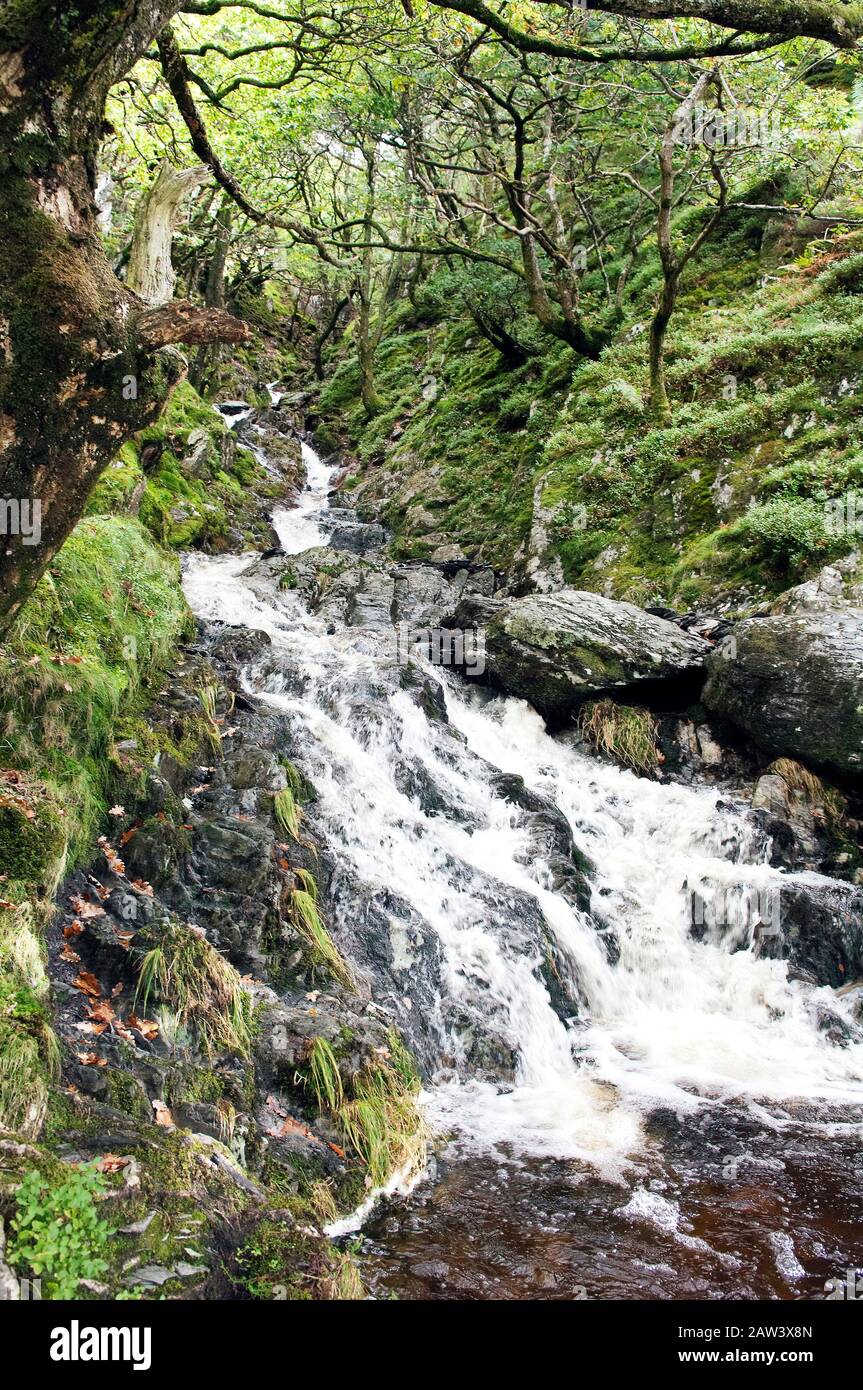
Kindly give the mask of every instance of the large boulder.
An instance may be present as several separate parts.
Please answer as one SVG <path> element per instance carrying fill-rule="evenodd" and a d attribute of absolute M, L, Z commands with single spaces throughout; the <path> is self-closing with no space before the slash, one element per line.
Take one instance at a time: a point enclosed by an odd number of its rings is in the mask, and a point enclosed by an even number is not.
<path fill-rule="evenodd" d="M 564 589 L 552 594 L 535 594 L 503 601 L 464 596 L 450 622 L 454 628 L 479 628 L 484 631 L 486 669 L 492 681 L 507 693 L 525 698 L 550 719 L 561 719 L 586 700 L 613 690 L 646 699 L 657 693 L 670 696 L 694 693 L 701 679 L 709 642 L 685 632 L 673 623 L 631 605 L 588 592 Z"/>
<path fill-rule="evenodd" d="M 756 745 L 772 755 L 799 759 L 811 767 L 845 781 L 859 782 L 863 773 L 863 609 L 847 605 L 832 607 L 800 606 L 768 616 L 748 619 L 737 626 L 733 637 L 720 646 L 710 659 L 703 704 L 745 731 Z"/>
<path fill-rule="evenodd" d="M 758 944 L 758 955 L 788 960 L 793 972 L 805 979 L 835 988 L 850 985 L 863 977 L 863 890 L 852 885 L 813 877 L 809 880 L 796 877 L 781 881 L 778 898 L 778 935 L 761 935 Z"/>

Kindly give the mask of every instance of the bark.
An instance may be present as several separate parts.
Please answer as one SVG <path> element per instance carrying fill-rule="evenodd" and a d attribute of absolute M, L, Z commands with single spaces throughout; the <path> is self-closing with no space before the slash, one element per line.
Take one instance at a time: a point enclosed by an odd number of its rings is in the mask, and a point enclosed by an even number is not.
<path fill-rule="evenodd" d="M 707 221 L 690 245 L 681 253 L 675 252 L 672 235 L 672 216 L 675 186 L 675 133 L 691 116 L 710 84 L 715 81 L 714 71 L 708 71 L 701 75 L 686 98 L 677 109 L 665 129 L 660 150 L 660 180 L 657 236 L 663 275 L 663 284 L 656 301 L 650 332 L 650 409 L 657 422 L 664 426 L 671 425 L 672 413 L 665 376 L 665 341 L 668 328 L 676 306 L 682 273 L 715 227 L 724 210 L 727 199 L 727 186 L 714 158 L 712 165 L 719 189 L 719 199 L 716 211 Z"/>
<path fill-rule="evenodd" d="M 325 375 L 322 355 L 324 346 L 335 331 L 340 317 L 343 311 L 350 304 L 350 298 L 347 294 L 336 300 L 331 311 L 324 322 L 315 340 L 313 350 L 314 369 L 316 377 L 319 381 L 323 381 Z"/>
<path fill-rule="evenodd" d="M 216 238 L 208 267 L 204 299 L 206 307 L 223 310 L 226 305 L 225 273 L 230 246 L 233 217 L 233 204 L 224 197 L 216 215 Z M 200 347 L 190 372 L 190 380 L 198 391 L 208 382 L 217 376 L 221 354 L 220 345 L 217 343 Z"/>
<path fill-rule="evenodd" d="M 172 299 L 176 280 L 171 258 L 172 241 L 183 199 L 209 177 L 209 169 L 203 165 L 184 170 L 175 169 L 167 159 L 162 162 L 156 178 L 141 200 L 136 214 L 126 278 L 127 287 L 141 297 L 146 304 L 154 306 L 165 304 Z"/>
<path fill-rule="evenodd" d="M 170 321 L 149 319 L 143 302 L 117 279 L 104 253 L 98 230 L 95 198 L 96 158 L 107 91 L 138 59 L 179 6 L 176 0 L 78 0 L 75 8 L 45 0 L 12 0 L 0 21 L 0 497 L 40 504 L 41 536 L 8 535 L 0 538 L 0 635 L 5 631 L 83 511 L 90 490 L 126 438 L 156 420 L 173 387 L 186 372 L 186 361 L 172 345 L 191 333 L 198 343 L 208 335 L 241 337 L 246 328 L 224 315 L 207 323 L 182 305 Z"/>

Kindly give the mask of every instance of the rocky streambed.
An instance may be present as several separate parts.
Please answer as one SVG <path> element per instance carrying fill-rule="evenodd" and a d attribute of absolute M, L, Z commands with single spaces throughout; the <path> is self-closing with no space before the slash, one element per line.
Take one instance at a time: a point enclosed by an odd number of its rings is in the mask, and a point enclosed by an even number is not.
<path fill-rule="evenodd" d="M 154 746 L 120 749 L 139 792 L 123 842 L 65 886 L 56 931 L 60 1020 L 75 1108 L 88 1110 L 90 1135 L 70 1123 L 67 1149 L 111 1146 L 146 1170 L 140 1151 L 170 1135 L 176 1173 L 156 1229 L 130 1233 L 126 1281 L 205 1296 L 341 1285 L 340 1251 L 323 1237 L 390 1177 L 419 1181 L 411 1195 L 385 1196 L 365 1222 L 362 1266 L 373 1293 L 417 1297 L 814 1297 L 859 1260 L 860 1207 L 855 1162 L 863 1113 L 863 893 L 855 880 L 856 714 L 839 700 L 843 734 L 808 764 L 837 778 L 833 788 L 793 760 L 806 751 L 755 706 L 776 704 L 742 638 L 715 622 L 687 623 L 586 594 L 513 595 L 489 568 L 462 562 L 392 563 L 381 527 L 329 502 L 335 471 L 304 446 L 308 482 L 299 499 L 273 515 L 281 546 L 261 556 L 188 557 L 185 590 L 203 626 L 161 696 Z M 188 932 L 231 965 L 255 1017 L 246 1039 L 216 1031 L 205 1059 L 193 1004 L 167 1001 L 154 1032 L 140 988 L 141 952 L 188 944 Z M 835 680 L 853 683 L 856 597 L 841 573 L 790 599 L 797 631 L 835 619 L 847 636 Z M 588 699 L 648 713 L 653 762 L 637 775 L 577 715 Z M 388 1164 L 346 1120 L 366 1098 L 370 1078 L 388 1089 L 385 1114 L 396 1136 Z M 830 653 L 789 675 L 779 639 L 770 646 L 776 690 L 816 691 Z M 413 1064 L 421 1076 L 431 1162 L 413 1112 Z M 211 1210 L 201 1239 L 190 1242 L 190 1212 L 206 1189 Z M 734 715 L 748 680 L 747 721 Z M 266 1248 L 264 1275 L 248 1250 Z M 789 616 L 763 615 L 763 633 Z M 223 1015 L 237 1003 L 224 981 Z"/>

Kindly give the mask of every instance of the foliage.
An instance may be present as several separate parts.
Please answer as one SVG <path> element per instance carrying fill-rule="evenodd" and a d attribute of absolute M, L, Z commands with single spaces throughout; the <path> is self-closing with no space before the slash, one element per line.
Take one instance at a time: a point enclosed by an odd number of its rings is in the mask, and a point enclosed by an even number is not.
<path fill-rule="evenodd" d="M 18 1188 L 7 1253 L 13 1264 L 25 1264 L 35 1277 L 45 1280 L 43 1292 L 56 1299 L 70 1299 L 80 1295 L 79 1284 L 82 1279 L 98 1279 L 108 1266 L 103 1254 L 110 1232 L 108 1224 L 99 1216 L 97 1202 L 107 1191 L 107 1183 L 95 1165 L 84 1164 L 66 1169 L 66 1176 L 54 1184 L 36 1170 L 29 1171 Z"/>

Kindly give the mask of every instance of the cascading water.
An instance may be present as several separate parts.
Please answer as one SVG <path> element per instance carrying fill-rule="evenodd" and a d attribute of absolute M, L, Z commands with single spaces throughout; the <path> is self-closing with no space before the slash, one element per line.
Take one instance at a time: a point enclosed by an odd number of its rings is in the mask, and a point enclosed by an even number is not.
<path fill-rule="evenodd" d="M 538 1203 L 565 1175 L 566 1207 L 580 1191 L 579 1222 L 594 1201 L 624 1229 L 651 1233 L 632 1265 L 664 1243 L 679 1260 L 711 1250 L 720 1269 L 741 1264 L 718 1237 L 702 1239 L 685 1210 L 692 1155 L 675 1166 L 655 1150 L 655 1116 L 670 1114 L 703 1138 L 698 1178 L 713 1164 L 704 1205 L 709 1209 L 722 1163 L 745 1132 L 752 1164 L 787 1166 L 788 1145 L 815 1157 L 830 1135 L 839 1147 L 858 1136 L 863 1090 L 863 1040 L 851 1017 L 851 1001 L 829 989 L 790 979 L 786 962 L 759 957 L 751 924 L 725 926 L 716 905 L 750 898 L 776 904 L 793 878 L 768 867 L 768 845 L 743 806 L 733 807 L 719 792 L 653 781 L 598 763 L 564 735 L 551 737 L 537 714 L 521 701 L 494 698 L 421 661 L 424 679 L 442 687 L 449 723 L 436 719 L 393 678 L 394 656 L 388 634 L 328 623 L 308 611 L 299 594 L 254 580 L 254 556 L 188 557 L 184 582 L 191 606 L 201 617 L 265 630 L 274 644 L 266 663 L 245 673 L 250 689 L 288 714 L 301 734 L 302 766 L 318 792 L 311 818 L 340 864 L 387 915 L 395 962 L 405 979 L 420 968 L 420 943 L 432 944 L 439 961 L 423 1022 L 434 1066 L 424 1103 L 433 1132 L 450 1137 L 449 1160 L 461 1174 L 442 1185 L 453 1206 L 451 1243 L 434 1266 L 453 1271 L 453 1245 L 466 1242 L 472 1211 L 485 1209 L 499 1164 L 519 1173 L 507 1201 Z M 591 914 L 558 891 L 517 810 L 500 790 L 500 774 L 514 775 L 565 814 L 576 846 L 594 865 Z M 284 553 L 295 556 L 327 542 L 329 470 L 304 443 L 307 484 L 295 507 L 277 509 L 272 519 Z M 790 1292 L 804 1273 L 785 1219 L 775 1215 L 766 1246 L 772 1269 L 732 1286 Z M 393 1276 L 376 1235 L 384 1286 L 426 1292 L 459 1287 L 451 1278 Z M 539 1279 L 572 1291 L 568 1257 L 544 1248 Z M 548 940 L 571 1014 L 552 1005 L 544 962 Z M 380 1002 L 403 1022 L 415 1004 L 395 986 Z M 811 1264 L 816 1276 L 848 1250 L 834 1239 Z M 691 928 L 694 891 L 707 903 L 705 929 L 696 940 Z M 837 1047 L 823 1030 L 825 1014 L 840 1021 L 847 1045 Z M 407 1235 L 405 1260 L 416 1265 L 417 1238 Z M 595 1277 L 600 1292 L 620 1287 L 604 1273 Z M 428 1245 L 437 1239 L 422 1216 L 417 1227 Z M 535 1230 L 557 1231 L 553 1212 Z"/>

